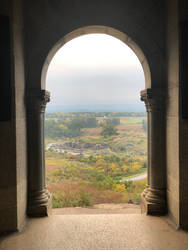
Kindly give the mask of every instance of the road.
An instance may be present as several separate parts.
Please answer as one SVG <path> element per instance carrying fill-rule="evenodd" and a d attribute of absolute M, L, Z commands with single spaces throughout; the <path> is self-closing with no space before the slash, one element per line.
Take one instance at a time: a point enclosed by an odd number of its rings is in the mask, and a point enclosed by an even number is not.
<path fill-rule="evenodd" d="M 140 175 L 128 178 L 125 178 L 124 181 L 126 180 L 127 181 L 135 181 L 145 179 L 147 177 L 147 173 L 145 173 L 147 172 L 143 173 Z"/>

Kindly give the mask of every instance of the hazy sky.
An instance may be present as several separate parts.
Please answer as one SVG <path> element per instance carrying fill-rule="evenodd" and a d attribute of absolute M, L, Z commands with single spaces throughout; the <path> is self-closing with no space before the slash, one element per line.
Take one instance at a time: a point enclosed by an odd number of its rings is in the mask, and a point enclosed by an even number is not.
<path fill-rule="evenodd" d="M 101 105 L 142 104 L 140 101 L 140 90 L 144 89 L 144 74 L 140 62 L 132 50 L 121 41 L 111 36 L 102 34 L 91 34 L 78 37 L 65 44 L 56 54 L 50 64 L 47 74 L 47 88 L 51 93 L 51 101 L 50 105 Z"/>

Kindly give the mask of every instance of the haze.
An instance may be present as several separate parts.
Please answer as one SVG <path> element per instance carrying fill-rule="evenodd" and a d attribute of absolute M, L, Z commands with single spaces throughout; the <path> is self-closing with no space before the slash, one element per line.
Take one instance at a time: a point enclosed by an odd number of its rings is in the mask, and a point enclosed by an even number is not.
<path fill-rule="evenodd" d="M 130 107 L 134 107 L 132 111 L 145 111 L 144 105 L 140 100 L 140 90 L 144 89 L 144 74 L 140 63 L 137 57 L 129 47 L 119 40 L 111 36 L 102 34 L 91 34 L 78 37 L 65 44 L 56 54 L 50 64 L 47 74 L 47 88 L 51 93 L 51 101 L 47 109 L 61 107 L 81 107 L 86 109 L 91 106 L 93 110 L 96 107 L 101 108 L 101 112 L 108 107 L 118 107 L 123 107 L 123 109 L 129 109 Z"/>

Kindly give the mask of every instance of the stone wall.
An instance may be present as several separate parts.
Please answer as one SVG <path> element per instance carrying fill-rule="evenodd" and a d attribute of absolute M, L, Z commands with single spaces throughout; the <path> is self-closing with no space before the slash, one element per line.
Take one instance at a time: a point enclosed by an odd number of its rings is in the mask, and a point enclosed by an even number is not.
<path fill-rule="evenodd" d="M 14 118 L 13 111 L 14 107 L 13 102 L 13 91 L 12 87 L 8 97 L 10 99 L 10 103 L 6 103 L 5 106 L 1 105 L 1 109 L 7 109 L 6 105 L 10 105 L 10 110 L 8 107 L 8 111 L 10 113 L 4 120 L 0 121 L 0 232 L 3 231 L 16 230 L 17 226 L 16 191 L 16 163 L 15 165 L 16 157 L 15 141 L 14 124 Z M 11 54 L 7 51 L 5 52 L 5 47 L 1 48 L 1 55 L 6 53 L 4 61 L 6 57 L 10 57 L 8 64 L 4 66 L 4 70 L 1 66 L 1 76 L 4 75 L 3 79 L 4 81 L 0 84 L 6 86 L 10 84 L 12 86 L 13 82 L 13 78 L 10 79 L 8 76 L 11 71 L 11 77 L 13 73 L 12 66 Z M 8 33 L 9 33 L 11 37 L 11 2 L 5 0 L 0 2 L 0 14 L 5 17 L 8 17 L 9 23 L 7 29 L 9 29 Z M 11 49 L 11 38 L 6 38 L 6 43 Z"/>
<path fill-rule="evenodd" d="M 14 99 L 15 111 L 14 109 L 15 114 L 14 119 L 16 142 L 16 174 L 17 190 L 16 188 L 17 196 L 17 229 L 20 230 L 25 223 L 26 216 L 27 198 L 27 140 L 26 117 L 25 94 L 25 78 L 24 55 L 24 49 L 23 28 L 24 30 L 23 24 L 22 5 L 22 1 L 14 0 L 13 3 L 13 28 L 12 26 L 13 32 L 13 48 L 14 52 L 13 57 L 14 69 L 13 67 L 14 73 Z"/>
<path fill-rule="evenodd" d="M 169 214 L 172 219 L 177 226 L 179 225 L 179 162 L 179 51 L 178 28 L 178 0 L 172 0 L 174 1 L 168 0 L 168 23 L 167 28 L 168 32 L 167 37 L 167 49 L 168 57 L 167 55 L 168 65 L 168 77 L 167 100 L 166 125 L 166 154 L 167 176 L 167 198 Z"/>
<path fill-rule="evenodd" d="M 187 79 L 188 78 L 187 71 L 188 56 L 186 52 L 187 43 L 183 45 L 182 40 L 183 36 L 182 35 L 184 22 L 188 21 L 188 5 L 187 1 L 169 0 L 168 3 L 168 20 L 167 31 L 168 29 L 167 40 L 168 66 L 168 90 L 166 124 L 166 153 L 167 175 L 167 194 L 169 215 L 177 227 L 180 227 L 184 229 L 188 229 L 188 217 L 187 213 L 188 209 L 188 170 L 187 166 L 188 160 L 188 121 L 187 112 L 188 108 Z"/>
<path fill-rule="evenodd" d="M 9 94 L 11 95 L 5 98 L 10 98 L 10 117 L 8 116 L 2 121 L 0 121 L 0 196 L 0 233 L 3 232 L 20 230 L 25 223 L 26 213 L 26 205 L 27 199 L 26 195 L 27 189 L 27 161 L 26 163 L 27 156 L 26 133 L 26 119 L 24 95 L 25 95 L 24 65 L 23 42 L 22 35 L 23 29 L 22 16 L 21 9 L 22 11 L 21 1 L 1 1 L 0 6 L 0 14 L 9 17 L 10 31 L 10 40 L 7 39 L 7 44 L 10 44 L 10 56 L 7 52 L 6 58 L 10 57 L 9 65 L 6 66 L 9 70 L 11 90 Z M 6 78 L 4 77 L 1 83 L 7 85 Z M 7 107 L 2 105 L 1 108 L 8 110 Z M 1 76 L 2 78 L 3 73 L 2 71 Z"/>
<path fill-rule="evenodd" d="M 188 73 L 187 69 L 188 65 L 188 2 L 185 0 L 181 0 L 179 6 L 179 22 L 180 32 L 179 30 L 180 38 L 180 45 L 179 43 L 180 52 L 179 50 L 180 56 L 180 120 L 179 125 L 180 133 L 179 138 L 180 136 L 180 171 L 179 169 L 180 175 L 180 224 L 181 228 L 188 229 L 188 212 L 187 214 L 188 208 L 188 118 L 187 114 L 188 110 Z"/>
<path fill-rule="evenodd" d="M 26 78 L 28 88 L 41 88 L 41 74 L 44 63 L 48 54 L 57 43 L 64 37 L 71 32 L 77 29 L 88 26 L 96 25 L 110 27 L 125 33 L 140 47 L 148 61 L 151 70 L 152 86 L 157 87 L 164 87 L 166 83 L 165 70 L 165 42 L 166 36 L 165 21 L 165 1 L 161 0 L 157 1 L 145 0 L 142 1 L 138 0 L 133 1 L 129 0 L 124 1 L 120 0 L 112 1 L 101 0 L 93 1 L 83 1 L 72 0 L 54 1 L 38 0 L 35 4 L 30 0 L 24 1 L 25 31 L 25 50 L 27 59 L 26 66 L 27 73 Z"/>
<path fill-rule="evenodd" d="M 42 150 L 43 145 L 40 138 L 43 132 L 41 125 L 44 113 L 36 111 L 38 116 L 34 129 L 26 120 L 25 91 L 32 102 L 34 97 L 33 93 L 37 93 L 35 97 L 43 109 L 46 93 L 40 89 L 46 87 L 40 83 L 44 65 L 49 54 L 62 39 L 75 30 L 90 26 L 97 26 L 108 27 L 104 33 L 113 29 L 128 35 L 128 39 L 132 39 L 139 47 L 143 53 L 150 68 L 150 87 L 155 90 L 159 90 L 162 95 L 167 93 L 166 104 L 163 111 L 166 115 L 166 137 L 166 157 L 163 170 L 167 180 L 167 198 L 169 215 L 177 226 L 188 229 L 188 202 L 187 198 L 188 182 L 187 154 L 188 144 L 188 123 L 186 119 L 182 119 L 182 94 L 180 90 L 179 73 L 179 44 L 179 21 L 188 20 L 187 1 L 171 0 L 160 0 L 156 1 L 146 0 L 120 0 L 112 1 L 98 0 L 94 1 L 76 0 L 55 0 L 51 1 L 43 0 L 34 1 L 30 0 L 1 0 L 0 5 L 0 15 L 10 16 L 10 38 L 11 56 L 10 68 L 11 72 L 11 91 L 10 95 L 11 105 L 10 118 L 0 122 L 0 232 L 20 230 L 25 223 L 27 200 L 27 151 L 33 161 L 38 158 L 38 164 L 43 161 L 44 156 Z M 34 139 L 41 144 L 34 148 L 38 157 L 32 157 L 33 146 L 27 147 L 27 133 L 32 128 L 38 137 Z M 48 197 L 44 187 L 44 166 L 41 166 L 41 172 L 36 176 L 37 188 L 42 183 L 43 190 L 35 193 L 42 195 L 41 202 Z M 38 167 L 35 163 L 35 170 L 38 171 Z M 160 176 L 155 177 L 160 181 Z M 151 146 L 155 145 L 151 140 Z M 43 178 L 40 181 L 40 173 Z M 178 12 L 180 2 L 180 12 Z"/>

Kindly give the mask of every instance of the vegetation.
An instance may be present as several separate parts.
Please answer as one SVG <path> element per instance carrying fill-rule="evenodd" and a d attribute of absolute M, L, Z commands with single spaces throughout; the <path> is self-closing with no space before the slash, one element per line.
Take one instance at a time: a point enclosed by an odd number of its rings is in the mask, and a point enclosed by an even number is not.
<path fill-rule="evenodd" d="M 146 160 L 146 119 L 145 114 L 136 116 L 132 112 L 129 117 L 126 113 L 119 113 L 119 116 L 115 113 L 79 113 L 55 113 L 47 114 L 45 127 L 46 137 L 46 157 L 47 179 L 47 187 L 53 195 L 53 207 L 82 206 L 90 206 L 97 203 L 102 203 L 111 202 L 115 203 L 132 201 L 139 202 L 141 192 L 146 184 L 146 180 L 130 182 L 126 180 L 130 176 L 145 172 L 147 167 Z"/>
<path fill-rule="evenodd" d="M 106 124 L 106 126 L 105 124 L 101 133 L 102 136 L 107 137 L 115 135 L 118 135 L 117 128 L 116 129 L 115 125 L 111 124 Z"/>

